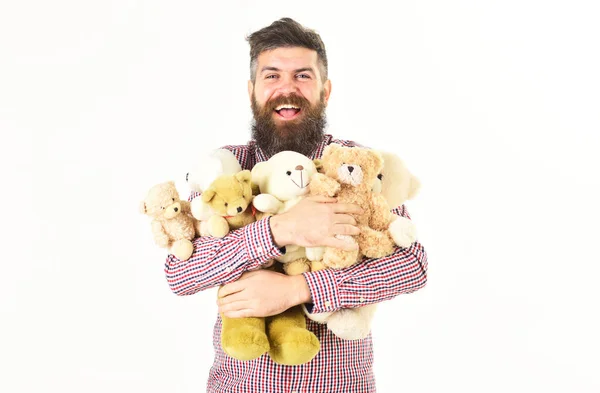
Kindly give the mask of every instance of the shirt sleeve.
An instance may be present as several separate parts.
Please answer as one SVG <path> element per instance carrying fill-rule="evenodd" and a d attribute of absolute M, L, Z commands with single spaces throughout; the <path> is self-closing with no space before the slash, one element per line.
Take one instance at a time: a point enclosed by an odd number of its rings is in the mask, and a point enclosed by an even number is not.
<path fill-rule="evenodd" d="M 394 253 L 386 257 L 374 259 L 366 259 L 359 263 L 344 269 L 327 269 L 314 272 L 304 273 L 312 298 L 312 304 L 306 306 L 310 313 L 330 312 L 343 308 L 353 308 L 389 300 L 401 294 L 407 294 L 418 290 L 426 286 L 428 265 L 426 251 L 420 242 L 417 241 L 407 248 L 396 247 Z M 396 214 L 411 219 L 404 205 L 391 211 Z"/>
<path fill-rule="evenodd" d="M 245 271 L 258 268 L 270 260 L 283 255 L 281 250 L 273 242 L 270 227 L 270 217 L 268 217 L 231 232 L 223 238 L 207 237 L 199 237 L 193 240 L 194 250 L 192 256 L 187 260 L 183 261 L 171 254 L 167 256 L 165 267 L 166 279 L 172 291 L 178 295 L 190 295 L 200 291 L 232 282 L 238 279 Z"/>

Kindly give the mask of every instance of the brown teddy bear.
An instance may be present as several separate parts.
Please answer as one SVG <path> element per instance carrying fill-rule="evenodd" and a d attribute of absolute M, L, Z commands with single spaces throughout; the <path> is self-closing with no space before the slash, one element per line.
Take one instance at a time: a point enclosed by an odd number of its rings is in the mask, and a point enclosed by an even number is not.
<path fill-rule="evenodd" d="M 274 362 L 285 365 L 299 365 L 309 361 L 320 351 L 320 344 L 316 336 L 306 328 L 306 320 L 300 307 L 294 307 L 278 315 L 267 318 L 254 317 L 250 318 L 228 318 L 222 315 L 221 345 L 225 353 L 234 358 L 242 361 L 255 359 L 268 352 Z M 255 221 L 254 208 L 252 204 L 254 186 L 251 180 L 251 173 L 248 169 L 235 174 L 223 175 L 216 178 L 201 195 L 202 201 L 218 216 L 222 217 L 229 224 L 230 230 L 238 229 Z"/>
<path fill-rule="evenodd" d="M 210 209 L 216 216 L 227 222 L 229 229 L 238 229 L 255 221 L 255 215 L 251 206 L 253 196 L 251 178 L 251 172 L 247 169 L 234 174 L 226 174 L 218 176 L 202 194 L 201 199 Z"/>
<path fill-rule="evenodd" d="M 306 248 L 307 256 L 312 261 L 320 260 L 325 267 L 340 268 L 348 267 L 361 260 L 363 256 L 371 258 L 380 258 L 391 254 L 394 250 L 395 244 L 387 230 L 393 218 L 389 207 L 384 198 L 377 197 L 372 191 L 372 187 L 383 167 L 383 159 L 379 153 L 370 149 L 355 147 L 346 147 L 336 144 L 331 144 L 325 148 L 318 168 L 320 172 L 312 176 L 310 189 L 311 195 L 336 197 L 339 203 L 350 203 L 358 205 L 363 209 L 363 213 L 353 215 L 360 230 L 360 234 L 355 236 L 338 235 L 339 238 L 358 243 L 358 249 L 354 251 L 347 251 L 329 247 L 324 248 L 322 257 L 318 255 L 323 248 Z"/>
<path fill-rule="evenodd" d="M 199 228 L 198 222 L 192 217 L 189 202 L 180 199 L 174 182 L 170 181 L 156 185 L 150 189 L 144 201 L 140 203 L 140 212 L 153 218 L 151 225 L 155 243 L 161 247 L 170 249 L 171 253 L 181 260 L 187 260 L 191 255 L 193 251 L 193 245 L 191 242 L 195 237 Z"/>

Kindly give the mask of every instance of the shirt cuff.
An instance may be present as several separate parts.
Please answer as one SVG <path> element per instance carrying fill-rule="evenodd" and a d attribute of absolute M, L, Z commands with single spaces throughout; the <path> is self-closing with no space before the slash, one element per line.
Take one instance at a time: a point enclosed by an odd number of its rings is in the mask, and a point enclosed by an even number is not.
<path fill-rule="evenodd" d="M 334 270 L 330 269 L 319 270 L 319 271 L 303 273 L 305 279 L 308 285 L 311 294 L 312 304 L 307 304 L 306 307 L 310 313 L 332 312 L 341 308 L 340 303 L 340 298 L 338 290 L 338 284 Z"/>
<path fill-rule="evenodd" d="M 270 216 L 266 218 L 245 226 L 243 236 L 245 249 L 249 260 L 250 269 L 259 267 L 270 260 L 283 255 L 284 249 L 281 249 L 274 243 L 270 227 Z"/>

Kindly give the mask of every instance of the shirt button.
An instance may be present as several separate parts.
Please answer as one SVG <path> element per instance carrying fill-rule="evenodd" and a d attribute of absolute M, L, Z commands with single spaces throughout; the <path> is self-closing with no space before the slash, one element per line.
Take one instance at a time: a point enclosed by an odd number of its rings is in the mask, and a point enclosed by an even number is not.
<path fill-rule="evenodd" d="M 359 300 L 360 302 L 364 302 L 365 301 L 364 297 L 360 297 Z"/>
<path fill-rule="evenodd" d="M 225 270 L 230 273 L 234 270 L 230 267 L 227 267 Z"/>
<path fill-rule="evenodd" d="M 263 253 L 263 248 L 260 246 L 257 247 L 257 252 L 259 253 Z"/>
<path fill-rule="evenodd" d="M 325 304 L 326 307 L 331 307 L 331 302 L 330 301 L 326 301 Z"/>

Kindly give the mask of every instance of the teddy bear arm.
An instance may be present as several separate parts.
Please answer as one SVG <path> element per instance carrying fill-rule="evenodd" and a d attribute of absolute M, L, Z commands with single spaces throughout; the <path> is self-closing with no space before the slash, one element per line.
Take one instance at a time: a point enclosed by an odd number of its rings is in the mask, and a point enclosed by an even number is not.
<path fill-rule="evenodd" d="M 201 197 L 195 197 L 190 204 L 190 209 L 191 213 L 195 219 L 202 221 L 208 220 L 214 213 L 214 212 L 208 203 L 204 202 Z"/>
<path fill-rule="evenodd" d="M 191 203 L 185 200 L 180 200 L 181 210 L 182 212 L 187 214 L 191 214 Z"/>
<path fill-rule="evenodd" d="M 393 219 L 393 213 L 391 212 L 388 204 L 384 197 L 380 194 L 373 194 L 370 202 L 371 214 L 369 221 L 369 226 L 376 230 L 386 230 L 389 226 Z"/>
<path fill-rule="evenodd" d="M 339 191 L 341 186 L 336 180 L 325 175 L 320 173 L 316 173 L 311 179 L 310 187 L 312 196 L 313 195 L 329 196 L 331 197 L 335 196 Z"/>
<path fill-rule="evenodd" d="M 154 237 L 154 240 L 157 245 L 161 247 L 167 248 L 170 246 L 171 240 L 165 231 L 162 225 L 159 221 L 153 221 L 151 225 L 152 232 Z"/>
<path fill-rule="evenodd" d="M 272 195 L 268 194 L 261 194 L 254 197 L 253 202 L 252 202 L 254 206 L 258 211 L 266 213 L 278 213 L 281 209 L 283 207 L 283 203 L 276 198 Z"/>

